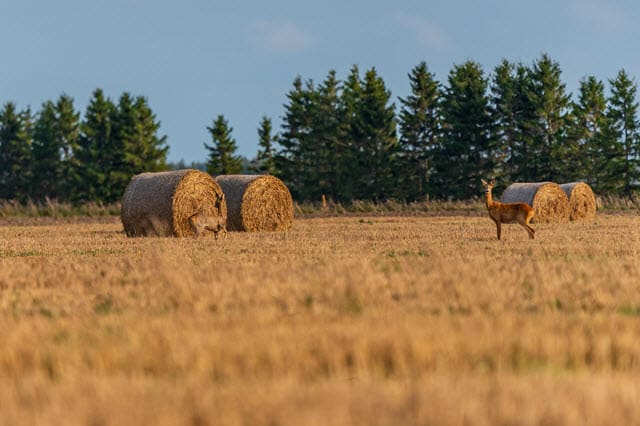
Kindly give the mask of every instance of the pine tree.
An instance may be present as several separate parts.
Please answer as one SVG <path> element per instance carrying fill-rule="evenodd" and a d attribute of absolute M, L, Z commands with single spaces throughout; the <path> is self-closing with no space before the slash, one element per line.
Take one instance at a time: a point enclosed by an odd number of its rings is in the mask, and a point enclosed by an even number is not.
<path fill-rule="evenodd" d="M 538 173 L 537 163 L 534 158 L 537 154 L 536 149 L 536 140 L 539 122 L 534 101 L 534 94 L 535 88 L 531 68 L 519 63 L 515 68 L 513 79 L 515 95 L 513 113 L 514 137 L 509 148 L 509 161 L 508 166 L 511 170 L 509 177 L 511 181 L 535 181 Z M 498 148 L 501 142 L 498 138 Z"/>
<path fill-rule="evenodd" d="M 280 148 L 275 155 L 274 160 L 278 176 L 286 183 L 295 199 L 307 199 L 304 185 L 306 169 L 305 158 L 305 143 L 311 130 L 311 117 L 309 111 L 312 88 L 311 81 L 304 88 L 301 77 L 297 77 L 293 83 L 293 89 L 286 94 L 288 102 L 285 106 L 285 113 L 283 117 L 282 130 L 277 142 Z"/>
<path fill-rule="evenodd" d="M 118 185 L 116 181 L 122 180 L 125 185 L 134 174 L 144 171 L 145 163 L 145 147 L 140 138 L 140 130 L 138 124 L 138 113 L 136 110 L 135 100 L 131 93 L 124 92 L 118 100 L 118 108 L 115 116 L 114 125 L 115 147 L 117 145 L 120 156 L 114 152 L 116 159 L 112 173 L 112 184 Z"/>
<path fill-rule="evenodd" d="M 257 173 L 274 175 L 276 172 L 274 160 L 274 152 L 273 143 L 275 138 L 272 134 L 272 120 L 266 116 L 263 116 L 258 129 L 259 143 L 259 149 L 256 158 L 252 163 L 250 170 Z"/>
<path fill-rule="evenodd" d="M 55 126 L 57 143 L 60 149 L 61 157 L 61 172 L 60 191 L 57 198 L 65 201 L 71 199 L 70 195 L 78 179 L 74 174 L 78 168 L 76 154 L 79 148 L 80 114 L 76 112 L 73 103 L 73 99 L 67 95 L 63 94 L 59 98 L 55 104 L 56 122 Z"/>
<path fill-rule="evenodd" d="M 361 80 L 359 69 L 357 65 L 353 65 L 347 78 L 342 86 L 342 90 L 340 98 L 340 127 L 345 143 L 345 149 L 341 156 L 341 162 L 344 166 L 342 182 L 339 188 L 339 194 L 338 198 L 344 201 L 349 202 L 359 196 L 357 185 L 358 180 L 361 179 L 361 173 L 368 173 L 364 168 L 361 153 L 365 144 L 364 137 L 362 130 L 358 124 L 359 111 L 363 95 L 363 83 Z"/>
<path fill-rule="evenodd" d="M 32 167 L 32 180 L 31 185 L 33 197 L 36 201 L 41 201 L 48 197 L 54 199 L 58 199 L 61 194 L 63 171 L 60 140 L 57 136 L 58 132 L 58 123 L 55 104 L 50 101 L 46 101 L 42 106 L 35 123 L 34 132 L 34 139 L 31 147 Z"/>
<path fill-rule="evenodd" d="M 533 129 L 533 145 L 534 153 L 530 158 L 534 163 L 534 169 L 535 179 L 539 181 L 554 181 L 558 179 L 560 171 L 563 167 L 563 160 L 566 153 L 563 146 L 570 126 L 569 116 L 570 96 L 566 92 L 566 86 L 561 80 L 561 70 L 559 64 L 551 59 L 548 55 L 543 54 L 541 58 L 535 62 L 531 71 L 532 89 L 530 95 L 537 123 Z"/>
<path fill-rule="evenodd" d="M 610 80 L 611 92 L 609 99 L 609 107 L 607 112 L 614 138 L 622 145 L 622 159 L 619 170 L 622 188 L 619 189 L 625 195 L 630 196 L 637 190 L 640 183 L 640 125 L 638 118 L 637 85 L 625 70 L 620 70 L 614 79 Z"/>
<path fill-rule="evenodd" d="M 117 108 L 113 102 L 105 96 L 101 89 L 95 89 L 87 107 L 81 126 L 78 151 L 76 155 L 77 160 L 75 176 L 79 179 L 74 186 L 72 197 L 73 202 L 93 201 L 100 202 L 108 202 L 111 198 L 111 190 L 109 186 L 109 177 L 114 166 L 114 158 L 119 158 L 119 154 L 115 156 L 113 147 L 114 141 L 113 126 Z"/>
<path fill-rule="evenodd" d="M 439 196 L 464 199 L 476 196 L 481 192 L 480 179 L 493 173 L 494 166 L 491 156 L 490 132 L 491 123 L 487 93 L 488 82 L 480 65 L 471 61 L 455 66 L 448 76 L 448 86 L 445 91 L 443 106 L 444 129 L 442 150 L 438 151 L 436 169 L 437 186 L 440 190 Z"/>
<path fill-rule="evenodd" d="M 30 165 L 31 158 L 30 154 L 32 137 L 32 117 L 29 109 L 22 112 L 18 112 L 14 103 L 8 101 L 0 112 L 0 199 L 17 199 L 24 202 L 30 195 L 30 186 L 31 178 Z"/>
<path fill-rule="evenodd" d="M 559 181 L 587 180 L 598 191 L 613 192 L 618 185 L 613 182 L 619 179 L 618 165 L 620 160 L 620 152 L 614 139 L 606 112 L 606 102 L 603 83 L 591 75 L 580 82 L 578 101 L 574 105 L 573 112 L 574 122 L 572 134 L 575 145 L 571 150 L 564 149 L 565 163 L 563 169 L 567 172 L 560 174 Z"/>
<path fill-rule="evenodd" d="M 518 168 L 516 163 L 518 136 L 521 125 L 520 121 L 519 106 L 521 94 L 518 90 L 519 86 L 517 80 L 516 65 L 504 59 L 501 64 L 496 67 L 493 76 L 490 95 L 492 122 L 492 137 L 495 150 L 493 155 L 496 162 L 495 176 L 498 180 L 498 186 L 513 180 L 517 180 Z"/>
<path fill-rule="evenodd" d="M 346 165 L 343 159 L 347 146 L 344 140 L 343 133 L 340 91 L 340 83 L 336 77 L 335 71 L 331 70 L 323 82 L 313 93 L 312 100 L 309 110 L 311 121 L 311 127 L 308 141 L 305 146 L 309 156 L 313 161 L 314 173 L 308 178 L 307 191 L 311 199 L 318 200 L 323 194 L 333 199 L 341 200 L 341 188 L 346 177 Z"/>
<path fill-rule="evenodd" d="M 429 72 L 426 62 L 422 62 L 411 70 L 409 75 L 411 94 L 406 98 L 400 98 L 401 108 L 399 120 L 400 134 L 400 163 L 396 166 L 401 172 L 398 193 L 398 197 L 414 200 L 427 195 L 435 195 L 429 185 L 433 168 L 434 154 L 440 142 L 441 124 L 441 89 L 433 74 Z"/>
<path fill-rule="evenodd" d="M 382 78 L 378 76 L 374 67 L 365 73 L 360 100 L 356 107 L 356 115 L 352 123 L 354 134 L 358 136 L 355 156 L 358 167 L 354 182 L 354 195 L 359 199 L 384 200 L 393 196 L 398 177 L 394 173 L 395 158 L 398 151 L 398 147 L 394 104 L 389 104 L 391 95 Z"/>
<path fill-rule="evenodd" d="M 240 157 L 235 154 L 237 148 L 236 141 L 231 137 L 232 129 L 223 115 L 218 115 L 214 121 L 212 127 L 207 128 L 211 135 L 212 141 L 212 145 L 204 144 L 205 147 L 209 152 L 207 164 L 207 172 L 213 176 L 227 174 L 239 174 L 242 170 L 242 162 Z"/>
<path fill-rule="evenodd" d="M 150 107 L 146 98 L 142 96 L 138 96 L 135 100 L 134 108 L 136 113 L 137 125 L 137 139 L 134 146 L 140 148 L 143 167 L 142 170 L 136 170 L 135 173 L 139 173 L 143 171 L 156 172 L 168 169 L 166 163 L 168 150 L 167 139 L 166 135 L 160 136 L 158 133 L 161 125 Z"/>

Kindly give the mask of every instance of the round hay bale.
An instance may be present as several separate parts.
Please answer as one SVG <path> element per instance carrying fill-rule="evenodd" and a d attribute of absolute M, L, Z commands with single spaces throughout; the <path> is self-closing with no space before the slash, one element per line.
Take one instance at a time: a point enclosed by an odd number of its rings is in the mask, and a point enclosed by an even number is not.
<path fill-rule="evenodd" d="M 229 230 L 242 231 L 283 231 L 290 228 L 293 221 L 293 203 L 291 195 L 285 184 L 279 179 L 270 175 L 220 175 L 215 178 L 216 182 L 220 185 L 225 195 L 228 211 L 227 225 Z"/>
<path fill-rule="evenodd" d="M 575 182 L 562 184 L 560 186 L 568 197 L 570 206 L 570 219 L 575 221 L 582 220 L 593 220 L 595 217 L 597 207 L 595 194 L 592 189 L 588 184 L 581 182 Z"/>
<path fill-rule="evenodd" d="M 121 218 L 127 236 L 171 236 L 182 237 L 195 235 L 194 230 L 189 223 L 189 218 L 193 215 L 199 213 L 221 217 L 226 221 L 227 209 L 221 188 L 209 174 L 197 170 L 185 169 L 186 170 L 152 173 L 144 173 L 134 176 L 125 191 L 122 201 Z"/>
<path fill-rule="evenodd" d="M 523 202 L 528 204 L 534 209 L 535 213 L 532 221 L 538 223 L 543 223 L 547 222 L 556 223 L 565 222 L 569 220 L 569 214 L 570 214 L 568 197 L 558 184 L 550 182 L 537 182 L 533 183 L 514 183 L 505 189 L 502 198 L 502 202 L 507 203 Z"/>

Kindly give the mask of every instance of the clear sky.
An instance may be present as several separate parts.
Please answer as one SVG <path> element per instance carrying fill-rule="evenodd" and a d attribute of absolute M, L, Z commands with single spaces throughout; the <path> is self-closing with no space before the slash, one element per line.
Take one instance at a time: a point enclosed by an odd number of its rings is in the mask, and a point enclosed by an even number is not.
<path fill-rule="evenodd" d="M 502 59 L 530 64 L 546 52 L 559 63 L 568 89 L 574 93 L 582 77 L 592 74 L 606 82 L 624 67 L 637 80 L 640 76 L 640 55 L 637 50 L 640 39 L 640 1 L 555 0 L 494 0 L 472 1 L 442 0 L 327 0 L 310 2 L 302 0 L 243 1 L 167 0 L 0 0 L 0 102 L 14 101 L 20 109 L 30 106 L 36 112 L 44 101 L 57 99 L 63 92 L 74 98 L 77 109 L 83 112 L 94 89 L 101 88 L 115 101 L 124 91 L 146 96 L 161 123 L 161 134 L 168 135 L 170 161 L 204 161 L 207 155 L 202 143 L 210 141 L 206 128 L 218 114 L 226 115 L 242 155 L 252 158 L 257 150 L 257 128 L 263 114 L 271 118 L 278 131 L 288 92 L 296 75 L 320 83 L 332 68 L 342 80 L 356 63 L 362 72 L 374 66 L 392 93 L 394 101 L 409 94 L 408 73 L 422 60 L 443 84 L 452 66 L 470 59 L 479 62 L 489 74 Z"/>

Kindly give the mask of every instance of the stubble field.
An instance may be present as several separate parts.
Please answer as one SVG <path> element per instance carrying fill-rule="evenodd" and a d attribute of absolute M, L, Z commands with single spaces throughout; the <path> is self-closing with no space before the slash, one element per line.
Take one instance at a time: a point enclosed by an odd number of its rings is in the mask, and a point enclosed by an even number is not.
<path fill-rule="evenodd" d="M 118 218 L 65 222 L 41 219 L 0 219 L 0 424 L 23 425 L 213 425 L 640 424 L 640 218 L 636 215 L 599 215 L 592 223 L 538 224 L 534 241 L 516 224 L 503 227 L 503 241 L 495 240 L 495 227 L 487 217 L 354 217 L 297 219 L 289 233 L 229 233 L 226 239 L 125 238 Z"/>

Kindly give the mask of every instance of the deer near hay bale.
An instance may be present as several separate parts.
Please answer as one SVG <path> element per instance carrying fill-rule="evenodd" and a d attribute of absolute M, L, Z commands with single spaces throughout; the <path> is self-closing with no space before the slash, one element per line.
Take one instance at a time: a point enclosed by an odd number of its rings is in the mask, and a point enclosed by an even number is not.
<path fill-rule="evenodd" d="M 216 215 L 211 215 L 200 212 L 189 217 L 188 221 L 196 237 L 204 236 L 208 232 L 212 232 L 216 240 L 218 239 L 218 233 L 222 232 L 225 237 L 227 236 L 226 222 L 223 217 Z"/>
<path fill-rule="evenodd" d="M 488 183 L 483 179 L 481 179 L 484 188 L 486 199 L 486 205 L 490 218 L 495 222 L 497 229 L 497 239 L 501 240 L 501 224 L 506 223 L 516 223 L 522 226 L 527 232 L 530 239 L 534 239 L 535 231 L 529 224 L 534 215 L 534 209 L 526 203 L 502 203 L 493 201 L 492 190 L 495 184 L 495 179 Z"/>

